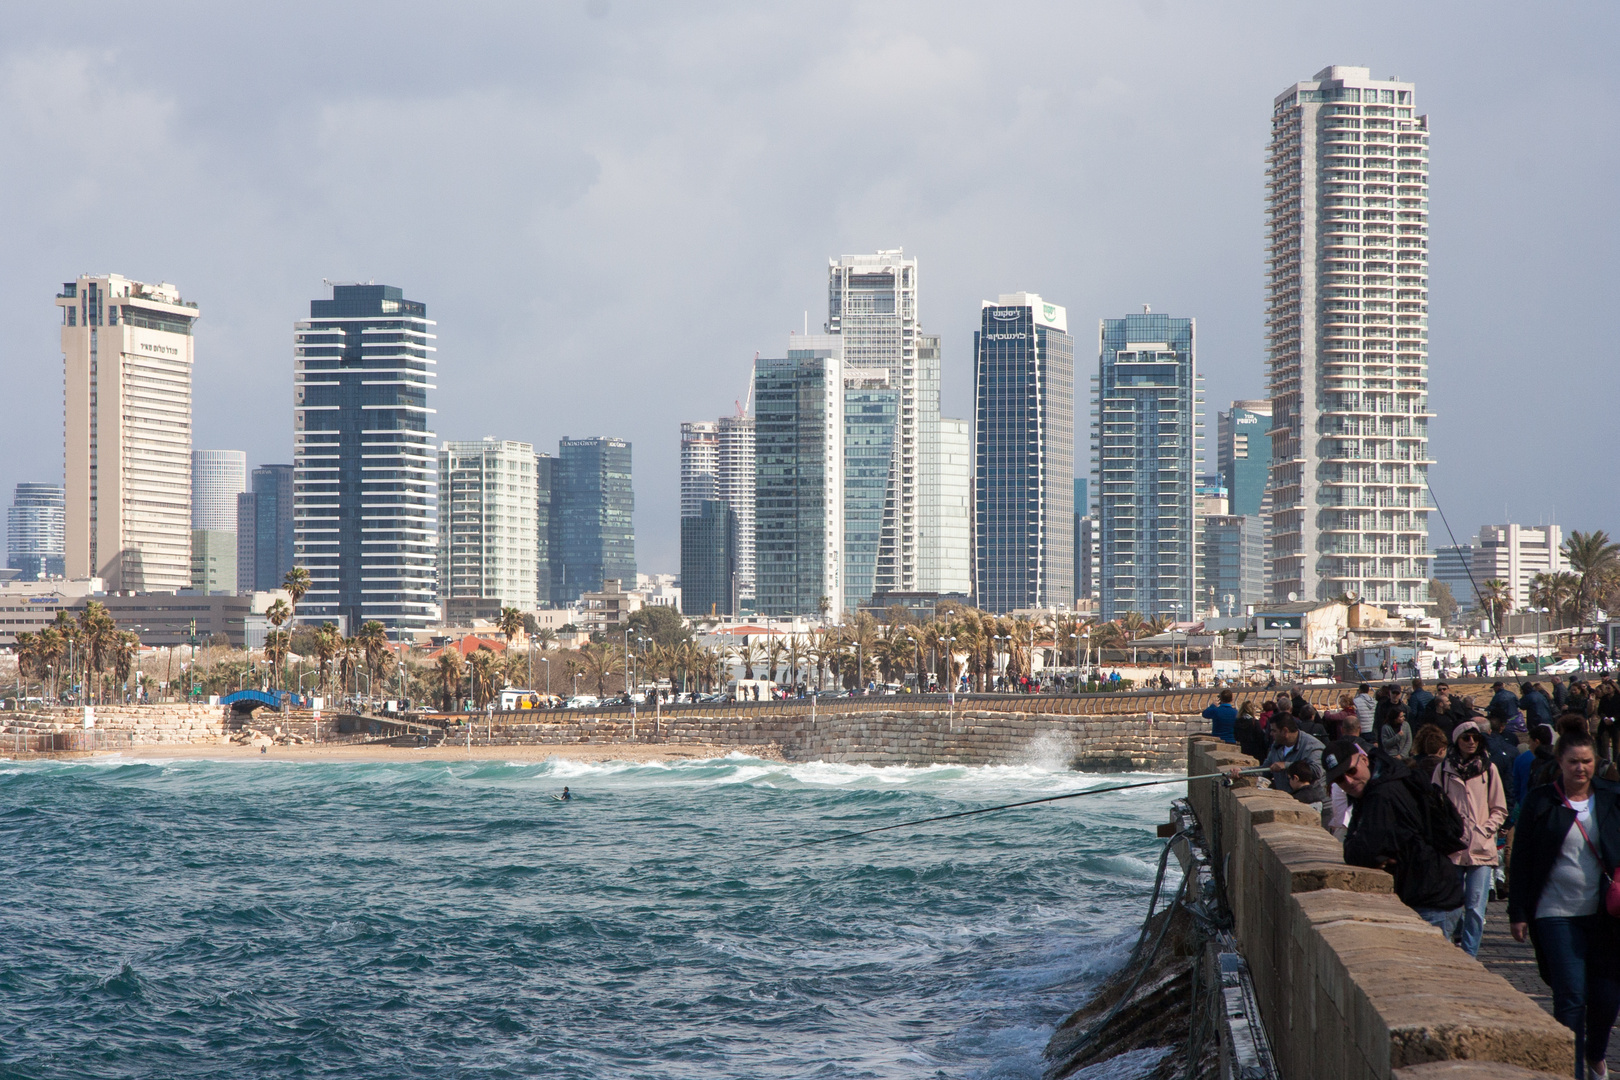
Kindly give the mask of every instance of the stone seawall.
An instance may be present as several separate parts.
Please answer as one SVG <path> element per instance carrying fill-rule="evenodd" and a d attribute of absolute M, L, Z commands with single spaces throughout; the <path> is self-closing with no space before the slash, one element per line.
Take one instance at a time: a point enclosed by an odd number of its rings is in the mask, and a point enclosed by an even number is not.
<path fill-rule="evenodd" d="M 1236 937 L 1251 970 L 1261 1011 L 1283 1076 L 1327 1080 L 1422 1080 L 1490 1080 L 1574 1074 L 1573 1036 L 1525 995 L 1449 942 L 1393 895 L 1393 880 L 1386 872 L 1345 865 L 1340 843 L 1320 825 L 1319 817 L 1284 793 L 1248 786 L 1227 787 L 1202 782 L 1188 785 L 1190 800 L 1222 878 Z M 1187 768 L 1196 776 L 1229 765 L 1253 765 L 1252 759 L 1207 737 L 1190 740 Z"/>
<path fill-rule="evenodd" d="M 597 717 L 588 714 L 548 713 L 543 720 L 498 715 L 491 724 L 472 722 L 472 742 L 491 745 L 641 742 L 777 748 L 787 761 L 826 761 L 872 764 L 999 764 L 1040 761 L 1093 770 L 1181 771 L 1185 764 L 1186 737 L 1209 728 L 1202 718 L 1151 714 L 1091 716 L 964 709 L 894 709 L 883 707 L 859 712 L 844 710 L 811 716 L 808 710 L 785 710 L 773 715 L 721 709 L 709 716 L 687 711 L 659 718 L 642 714 L 636 719 L 634 734 L 629 716 Z"/>

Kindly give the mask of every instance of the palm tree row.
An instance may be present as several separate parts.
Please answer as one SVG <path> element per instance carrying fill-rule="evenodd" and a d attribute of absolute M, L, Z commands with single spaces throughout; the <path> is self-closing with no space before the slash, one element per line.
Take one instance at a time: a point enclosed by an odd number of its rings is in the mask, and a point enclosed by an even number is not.
<path fill-rule="evenodd" d="M 55 697 L 59 688 L 83 687 L 82 700 L 91 703 L 102 703 L 111 689 L 102 676 L 111 674 L 114 683 L 129 684 L 139 652 L 139 636 L 133 631 L 120 631 L 104 605 L 92 599 L 76 619 L 67 611 L 58 611 L 54 623 L 37 632 L 22 632 L 17 635 L 16 650 L 20 676 L 32 676 L 50 684 L 46 693 Z"/>

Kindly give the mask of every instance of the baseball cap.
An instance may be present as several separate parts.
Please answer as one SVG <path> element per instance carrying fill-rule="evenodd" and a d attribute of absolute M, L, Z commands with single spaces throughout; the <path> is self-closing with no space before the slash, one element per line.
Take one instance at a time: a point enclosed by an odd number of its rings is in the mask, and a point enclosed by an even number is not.
<path fill-rule="evenodd" d="M 1356 755 L 1366 753 L 1365 748 L 1355 739 L 1337 739 L 1329 742 L 1323 752 L 1324 781 L 1331 784 L 1349 770 Z"/>

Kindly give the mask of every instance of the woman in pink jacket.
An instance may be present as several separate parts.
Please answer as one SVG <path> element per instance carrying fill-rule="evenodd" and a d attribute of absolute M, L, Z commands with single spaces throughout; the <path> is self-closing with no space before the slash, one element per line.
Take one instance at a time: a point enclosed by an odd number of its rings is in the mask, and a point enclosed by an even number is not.
<path fill-rule="evenodd" d="M 1508 814 L 1504 785 L 1491 761 L 1483 734 L 1476 722 L 1466 721 L 1456 726 L 1449 751 L 1433 772 L 1433 783 L 1441 788 L 1462 819 L 1467 847 L 1449 856 L 1462 873 L 1466 900 L 1457 943 L 1472 956 L 1476 956 L 1481 942 L 1492 874 L 1499 861 L 1496 837 Z"/>

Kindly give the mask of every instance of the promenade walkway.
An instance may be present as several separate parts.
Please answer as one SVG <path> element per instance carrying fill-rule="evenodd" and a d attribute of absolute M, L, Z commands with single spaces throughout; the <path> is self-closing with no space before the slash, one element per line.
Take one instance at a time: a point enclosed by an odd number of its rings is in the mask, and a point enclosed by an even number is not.
<path fill-rule="evenodd" d="M 1528 942 L 1521 944 L 1512 940 L 1505 901 L 1494 901 L 1489 904 L 1487 921 L 1478 959 L 1487 969 L 1504 977 L 1510 984 L 1530 997 L 1551 1015 L 1552 1009 L 1551 989 L 1540 979 L 1533 948 Z M 1608 1058 L 1611 1073 L 1620 1077 L 1620 1036 L 1611 1041 Z"/>

